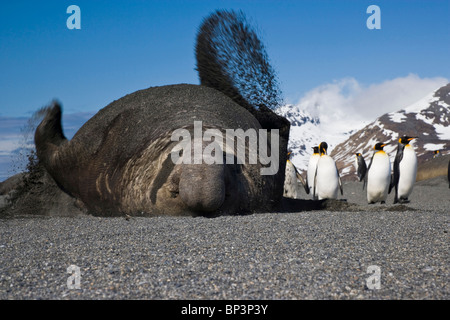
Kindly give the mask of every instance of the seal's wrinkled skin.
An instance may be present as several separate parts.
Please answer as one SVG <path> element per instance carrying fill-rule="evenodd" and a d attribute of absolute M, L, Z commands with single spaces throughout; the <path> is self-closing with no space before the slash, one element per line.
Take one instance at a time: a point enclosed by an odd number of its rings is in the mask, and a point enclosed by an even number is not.
<path fill-rule="evenodd" d="M 245 164 L 173 164 L 170 154 L 177 142 L 171 141 L 171 134 L 176 129 L 185 128 L 192 132 L 194 120 L 202 120 L 205 127 L 216 128 L 222 131 L 228 128 L 261 129 L 259 122 L 246 110 L 218 91 L 204 86 L 185 84 L 151 88 L 130 94 L 112 103 L 100 111 L 83 126 L 69 142 L 64 136 L 61 125 L 61 107 L 56 103 L 50 107 L 46 116 L 36 130 L 35 139 L 38 156 L 47 170 L 61 188 L 84 203 L 89 212 L 100 215 L 144 214 L 155 215 L 193 215 L 230 214 L 274 210 L 281 200 L 286 158 L 281 157 L 287 152 L 280 152 L 280 166 L 277 175 L 260 175 L 261 163 L 248 165 L 248 151 Z M 280 146 L 284 151 L 287 147 L 285 140 Z"/>

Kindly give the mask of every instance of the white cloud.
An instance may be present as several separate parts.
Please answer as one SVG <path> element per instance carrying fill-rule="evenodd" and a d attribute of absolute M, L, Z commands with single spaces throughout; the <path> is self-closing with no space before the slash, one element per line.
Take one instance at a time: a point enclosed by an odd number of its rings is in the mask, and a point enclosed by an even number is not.
<path fill-rule="evenodd" d="M 389 112 L 397 111 L 404 108 L 421 99 L 431 92 L 448 83 L 450 80 L 441 77 L 431 78 L 421 78 L 413 74 L 407 76 L 385 81 L 379 84 L 374 84 L 363 90 L 362 94 L 356 97 L 355 101 L 358 105 L 363 113 L 373 118 Z"/>
<path fill-rule="evenodd" d="M 441 77 L 431 78 L 421 78 L 413 73 L 405 77 L 401 77 L 365 86 L 361 84 L 354 78 L 346 78 L 322 85 L 306 93 L 297 104 L 298 108 L 320 118 L 322 124 L 322 128 L 329 132 L 343 132 L 353 129 L 361 128 L 364 125 L 375 120 L 378 117 L 386 113 L 400 110 L 422 98 L 431 92 L 448 83 L 449 80 Z"/>

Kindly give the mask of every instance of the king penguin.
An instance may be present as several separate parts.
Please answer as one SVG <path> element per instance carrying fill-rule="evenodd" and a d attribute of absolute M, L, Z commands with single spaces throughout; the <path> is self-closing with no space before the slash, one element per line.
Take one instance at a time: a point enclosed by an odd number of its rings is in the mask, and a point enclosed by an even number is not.
<path fill-rule="evenodd" d="M 295 166 L 290 160 L 292 153 L 289 151 L 287 155 L 288 159 L 286 165 L 284 189 L 284 197 L 296 199 L 300 199 L 300 189 L 301 191 L 300 185 L 298 181 L 299 179 L 307 194 L 309 190 L 306 186 L 306 184 L 303 178 L 300 174 Z"/>
<path fill-rule="evenodd" d="M 309 160 L 307 174 L 306 184 L 310 192 L 309 193 L 313 194 L 313 193 L 314 187 L 314 180 L 317 163 L 320 157 L 319 151 L 319 147 L 318 146 L 314 146 L 313 148 L 312 146 L 313 152 Z M 317 200 L 315 196 L 313 195 L 313 200 Z"/>
<path fill-rule="evenodd" d="M 342 185 L 338 170 L 335 161 L 327 154 L 327 150 L 328 146 L 326 142 L 322 142 L 319 146 L 320 157 L 317 163 L 314 182 L 314 189 L 313 196 L 317 196 L 318 200 L 327 199 L 337 199 L 339 190 L 343 196 L 343 193 Z"/>
<path fill-rule="evenodd" d="M 367 200 L 370 205 L 377 202 L 385 203 L 389 190 L 391 179 L 391 166 L 389 157 L 383 149 L 385 144 L 381 143 L 377 143 L 374 147 L 375 152 L 374 153 L 368 167 L 367 180 Z"/>
<path fill-rule="evenodd" d="M 417 157 L 414 150 L 410 144 L 411 140 L 418 138 L 416 137 L 402 136 L 399 140 L 398 147 L 394 163 L 394 170 L 393 179 L 389 190 L 389 194 L 393 187 L 395 190 L 394 204 L 398 202 L 403 203 L 409 202 L 408 198 L 412 191 L 416 180 L 417 168 Z"/>
<path fill-rule="evenodd" d="M 357 170 L 357 174 L 359 182 L 363 181 L 363 180 L 365 177 L 367 170 L 366 162 L 365 162 L 364 158 L 361 153 L 355 153 L 355 166 Z"/>

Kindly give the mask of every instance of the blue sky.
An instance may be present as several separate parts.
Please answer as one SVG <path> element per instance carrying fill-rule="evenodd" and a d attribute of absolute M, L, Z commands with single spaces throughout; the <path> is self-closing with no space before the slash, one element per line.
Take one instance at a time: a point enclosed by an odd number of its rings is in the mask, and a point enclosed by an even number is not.
<path fill-rule="evenodd" d="M 362 83 L 369 84 L 413 73 L 423 77 L 450 77 L 450 46 L 449 1 L 394 1 L 335 1 L 244 0 L 238 1 L 191 0 L 185 1 L 107 1 L 59 0 L 55 1 L 19 1 L 3 2 L 0 14 L 0 116 L 25 116 L 54 98 L 59 98 L 65 107 L 65 112 L 95 111 L 127 93 L 152 86 L 177 83 L 199 83 L 195 69 L 194 45 L 197 29 L 204 17 L 217 8 L 242 9 L 260 30 L 272 63 L 278 74 L 286 100 L 295 101 L 307 91 L 326 82 L 352 76 Z M 367 15 L 366 8 L 371 4 L 377 4 L 381 10 L 381 30 L 369 30 L 366 26 Z M 67 6 L 77 4 L 81 10 L 81 30 L 70 30 L 66 28 Z"/>
<path fill-rule="evenodd" d="M 241 9 L 259 30 L 274 68 L 277 72 L 286 102 L 298 102 L 306 93 L 322 85 L 343 79 L 355 79 L 359 85 L 367 87 L 413 74 L 419 79 L 450 79 L 450 2 L 446 0 L 417 1 L 413 0 L 366 1 L 284 0 L 273 1 L 265 0 L 217 1 L 213 0 L 121 1 L 86 0 L 56 1 L 19 1 L 2 2 L 0 14 L 0 122 L 30 116 L 32 112 L 56 98 L 62 102 L 65 114 L 81 114 L 83 119 L 124 95 L 147 87 L 179 83 L 199 83 L 195 69 L 194 46 L 197 30 L 203 18 L 216 9 Z M 377 4 L 381 10 L 381 30 L 369 30 L 366 26 L 367 6 Z M 70 30 L 66 27 L 67 7 L 74 4 L 81 8 L 81 30 Z M 0 130 L 0 137 L 13 130 L 5 125 Z M 80 121 L 73 124 L 75 131 Z"/>

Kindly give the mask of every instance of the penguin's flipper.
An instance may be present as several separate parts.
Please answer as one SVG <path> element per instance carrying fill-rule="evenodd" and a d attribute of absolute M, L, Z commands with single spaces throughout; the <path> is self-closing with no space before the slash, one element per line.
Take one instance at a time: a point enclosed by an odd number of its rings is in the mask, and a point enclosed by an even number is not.
<path fill-rule="evenodd" d="M 389 189 L 388 190 L 388 194 L 390 194 L 394 185 L 394 174 L 391 174 L 390 181 Z"/>
<path fill-rule="evenodd" d="M 340 176 L 339 179 L 339 184 L 341 195 L 343 195 L 343 187 L 342 182 Z"/>
<path fill-rule="evenodd" d="M 400 175 L 400 162 L 402 161 L 403 157 L 403 152 L 404 146 L 400 143 L 399 142 L 396 156 L 394 162 L 394 167 L 393 178 L 390 185 L 388 194 L 392 191 L 392 188 L 395 188 L 394 204 L 398 203 L 398 186 Z"/>
<path fill-rule="evenodd" d="M 308 177 L 306 177 L 305 184 L 306 182 L 305 188 L 307 188 L 306 193 L 309 194 L 310 192 L 310 188 L 308 180 Z"/>
<path fill-rule="evenodd" d="M 373 154 L 372 157 L 369 163 L 369 165 L 367 169 L 367 173 L 370 169 L 373 161 L 374 156 Z"/>
<path fill-rule="evenodd" d="M 343 194 L 343 188 L 341 179 L 338 168 L 337 169 L 337 164 L 336 166 L 336 170 L 338 177 L 339 186 L 341 194 L 342 196 Z"/>
<path fill-rule="evenodd" d="M 368 173 L 371 167 L 373 161 L 374 155 L 372 155 L 372 157 L 369 163 L 369 166 L 367 168 L 367 172 L 364 177 L 363 189 L 363 191 L 366 185 L 367 185 L 368 177 Z"/>
<path fill-rule="evenodd" d="M 294 167 L 296 174 L 297 179 L 299 179 L 302 184 L 304 188 L 306 193 L 309 194 L 309 189 L 308 185 L 303 178 L 294 164 L 291 162 L 293 167 Z"/>
<path fill-rule="evenodd" d="M 317 181 L 317 180 L 318 164 L 317 164 L 314 176 L 314 182 L 313 195 L 313 199 L 317 198 L 316 197 Z"/>
<path fill-rule="evenodd" d="M 400 163 L 403 157 L 403 145 L 399 144 L 394 162 L 393 171 L 393 176 L 391 176 L 391 184 L 390 184 L 388 193 L 390 194 L 394 186 L 397 192 L 398 181 L 399 183 L 400 171 Z M 397 196 L 396 199 L 397 201 Z"/>
<path fill-rule="evenodd" d="M 296 175 L 297 177 L 301 182 L 304 188 L 306 193 L 309 194 L 309 189 L 306 182 L 305 182 L 303 178 L 297 170 L 296 168 Z"/>

